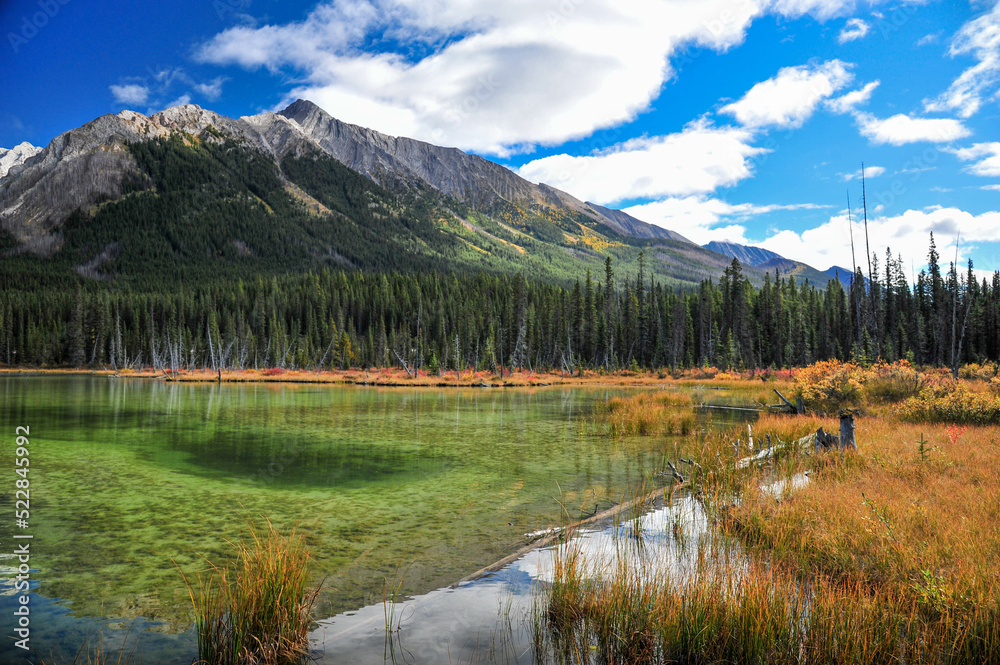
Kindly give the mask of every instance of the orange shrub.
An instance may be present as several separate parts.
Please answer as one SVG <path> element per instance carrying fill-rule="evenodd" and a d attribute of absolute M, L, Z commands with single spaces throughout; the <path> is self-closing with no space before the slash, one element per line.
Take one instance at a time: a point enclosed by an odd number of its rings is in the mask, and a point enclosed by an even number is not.
<path fill-rule="evenodd" d="M 799 371 L 795 379 L 798 393 L 807 405 L 822 411 L 831 411 L 860 403 L 862 385 L 867 377 L 865 370 L 855 363 L 830 360 L 815 363 Z"/>
<path fill-rule="evenodd" d="M 945 422 L 984 425 L 1000 424 L 1000 394 L 988 391 L 975 391 L 963 384 L 952 382 L 939 382 L 922 389 L 918 396 L 909 399 L 902 403 L 897 412 L 901 419 L 913 422 Z"/>
<path fill-rule="evenodd" d="M 868 370 L 864 379 L 864 394 L 867 399 L 877 399 L 887 401 L 897 401 L 917 395 L 924 384 L 924 380 L 921 374 L 906 360 L 900 360 L 893 363 L 880 362 L 874 365 Z"/>

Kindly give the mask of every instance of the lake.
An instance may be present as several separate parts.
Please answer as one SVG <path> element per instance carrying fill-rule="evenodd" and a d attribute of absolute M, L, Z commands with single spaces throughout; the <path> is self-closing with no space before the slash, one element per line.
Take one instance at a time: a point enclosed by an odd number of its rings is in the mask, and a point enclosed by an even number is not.
<path fill-rule="evenodd" d="M 600 435 L 590 419 L 594 407 L 622 388 L 553 388 L 522 390 L 377 388 L 270 384 L 175 384 L 162 381 L 88 376 L 22 377 L 0 377 L 0 429 L 8 440 L 0 455 L 8 470 L 0 475 L 4 517 L 0 522 L 0 551 L 12 552 L 15 427 L 30 426 L 30 515 L 31 555 L 31 646 L 50 663 L 69 663 L 87 638 L 93 643 L 99 630 L 112 647 L 126 638 L 145 663 L 190 663 L 196 652 L 187 593 L 180 573 L 204 569 L 206 559 L 221 562 L 246 528 L 245 519 L 266 516 L 281 530 L 298 528 L 314 551 L 316 577 L 324 582 L 318 609 L 321 631 L 382 608 L 386 582 L 411 599 L 459 592 L 446 587 L 519 548 L 526 533 L 592 514 L 623 500 L 648 473 L 661 467 L 666 448 L 664 438 L 611 439 Z M 468 586 L 480 590 L 497 583 L 504 589 L 479 602 L 462 595 L 462 603 L 476 605 L 496 622 L 498 597 L 513 598 L 528 579 L 511 569 Z M 478 626 L 475 612 L 445 603 L 441 616 L 423 627 L 447 642 L 449 621 L 462 623 L 464 633 L 488 634 L 491 626 Z M 13 633 L 13 559 L 5 558 L 0 627 L 4 635 Z M 0 647 L 0 661 L 23 656 L 8 638 Z M 364 641 L 342 646 L 319 634 L 330 650 L 358 648 Z M 451 653 L 456 659 L 466 646 L 457 635 Z"/>

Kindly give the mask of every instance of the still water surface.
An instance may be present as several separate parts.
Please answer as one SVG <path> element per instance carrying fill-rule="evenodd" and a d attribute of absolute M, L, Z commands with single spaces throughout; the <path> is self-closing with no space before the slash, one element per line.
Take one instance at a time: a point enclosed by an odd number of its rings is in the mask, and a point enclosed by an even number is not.
<path fill-rule="evenodd" d="M 31 454 L 31 646 L 49 662 L 69 663 L 86 639 L 95 640 L 99 624 L 111 646 L 122 640 L 126 626 L 143 663 L 190 663 L 196 651 L 187 596 L 179 571 L 204 568 L 204 558 L 220 560 L 245 528 L 243 517 L 267 515 L 280 530 L 297 526 L 312 546 L 317 577 L 325 580 L 318 614 L 328 617 L 314 634 L 327 662 L 345 662 L 338 655 L 367 653 L 370 639 L 384 639 L 384 625 L 355 630 L 366 614 L 382 612 L 383 581 L 402 580 L 402 595 L 427 600 L 412 607 L 434 608 L 436 599 L 462 590 L 439 590 L 516 549 L 530 532 L 602 510 L 621 500 L 650 471 L 660 467 L 665 449 L 663 439 L 614 440 L 600 436 L 589 420 L 595 406 L 620 389 L 551 388 L 527 390 L 399 389 L 261 384 L 183 384 L 98 377 L 0 377 L 0 429 L 9 444 L 0 446 L 0 553 L 12 550 L 15 426 L 30 426 Z M 484 594 L 479 601 L 466 594 L 458 605 L 443 604 L 420 625 L 455 662 L 469 645 L 464 635 L 489 635 L 498 617 L 498 603 L 527 603 L 532 580 L 530 560 L 468 587 Z M 15 601 L 10 573 L 15 561 L 5 558 L 0 593 L 0 663 L 22 654 L 11 647 Z M 410 616 L 403 629 L 419 630 Z M 450 624 L 462 629 L 451 638 Z"/>

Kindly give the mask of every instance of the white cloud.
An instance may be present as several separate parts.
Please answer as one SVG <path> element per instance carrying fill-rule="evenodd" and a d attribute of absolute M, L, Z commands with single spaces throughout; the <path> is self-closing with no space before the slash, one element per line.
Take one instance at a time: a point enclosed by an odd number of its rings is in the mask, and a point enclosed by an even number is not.
<path fill-rule="evenodd" d="M 865 21 L 857 18 L 851 18 L 846 23 L 844 27 L 838 35 L 838 42 L 842 44 L 862 38 L 868 34 L 870 27 Z"/>
<path fill-rule="evenodd" d="M 192 99 L 190 95 L 185 94 L 177 98 L 172 101 L 166 103 L 163 107 L 164 109 L 173 107 L 186 105 L 191 103 Z"/>
<path fill-rule="evenodd" d="M 853 0 L 703 0 L 634 0 L 625 4 L 614 0 L 571 0 L 541 4 L 534 0 L 433 0 L 348 0 L 322 3 L 303 20 L 286 24 L 231 28 L 213 37 L 196 52 L 200 61 L 291 73 L 300 82 L 281 103 L 300 97 L 313 101 L 340 119 L 387 132 L 499 155 L 540 145 L 555 145 L 633 120 L 659 97 L 663 84 L 675 75 L 669 59 L 691 45 L 722 52 L 743 42 L 751 21 L 767 11 L 792 18 L 808 13 L 822 20 L 853 10 Z M 380 43 L 406 43 L 407 49 L 373 54 L 362 49 L 374 39 Z"/>
<path fill-rule="evenodd" d="M 932 33 L 926 35 L 918 40 L 915 45 L 919 47 L 934 44 L 938 42 L 940 38 L 940 34 Z"/>
<path fill-rule="evenodd" d="M 842 114 L 852 112 L 859 106 L 867 104 L 870 99 L 873 92 L 880 84 L 879 79 L 866 84 L 863 88 L 849 92 L 839 97 L 829 99 L 824 102 L 825 106 L 834 112 Z"/>
<path fill-rule="evenodd" d="M 215 101 L 221 96 L 222 86 L 226 79 L 223 77 L 218 77 L 207 83 L 193 83 L 194 90 L 209 101 Z"/>
<path fill-rule="evenodd" d="M 109 88 L 117 103 L 132 105 L 138 105 L 145 104 L 149 97 L 150 91 L 148 87 L 140 84 L 124 84 L 122 85 L 110 85 Z"/>
<path fill-rule="evenodd" d="M 987 177 L 1000 177 L 1000 142 L 991 142 L 987 143 L 977 143 L 968 148 L 951 150 L 962 161 L 978 160 L 965 169 L 968 172 L 975 175 Z"/>
<path fill-rule="evenodd" d="M 518 169 L 519 175 L 534 182 L 542 182 L 567 191 L 582 199 L 605 205 L 627 199 L 678 196 L 711 192 L 720 187 L 730 186 L 752 175 L 752 158 L 768 150 L 750 145 L 753 135 L 749 130 L 731 127 L 716 127 L 703 118 L 686 126 L 683 131 L 659 137 L 633 139 L 607 150 L 586 156 L 554 155 L 529 162 Z"/>
<path fill-rule="evenodd" d="M 952 41 L 949 52 L 952 57 L 963 55 L 971 55 L 979 62 L 963 72 L 949 87 L 945 92 L 933 99 L 925 100 L 925 110 L 931 112 L 957 111 L 961 117 L 968 118 L 977 112 L 982 106 L 984 99 L 995 93 L 997 85 L 1000 80 L 1000 1 L 991 11 L 963 25 Z"/>
<path fill-rule="evenodd" d="M 183 68 L 162 68 L 158 70 L 148 70 L 148 75 L 141 77 L 131 77 L 120 81 L 119 85 L 111 85 L 110 89 L 115 98 L 116 102 L 135 107 L 147 105 L 150 112 L 160 109 L 191 103 L 195 96 L 208 101 L 216 101 L 221 96 L 223 83 L 228 79 L 219 77 L 207 82 L 199 82 L 186 73 Z"/>
<path fill-rule="evenodd" d="M 864 168 L 864 175 L 866 179 L 875 178 L 885 173 L 886 169 L 880 166 L 869 166 Z M 860 172 L 855 172 L 851 173 L 842 173 L 838 174 L 845 183 L 856 179 L 862 178 Z"/>
<path fill-rule="evenodd" d="M 786 16 L 793 17 L 803 16 L 807 14 L 821 21 L 852 13 L 856 7 L 856 2 L 850 1 L 828 0 L 774 0 L 771 4 L 776 11 Z"/>
<path fill-rule="evenodd" d="M 871 250 L 880 257 L 880 263 L 887 247 L 891 248 L 893 256 L 902 255 L 905 265 L 913 265 L 917 272 L 926 262 L 930 232 L 934 233 L 938 252 L 947 260 L 953 260 L 955 238 L 961 233 L 959 263 L 965 263 L 971 243 L 1000 242 L 1000 211 L 990 211 L 977 215 L 955 208 L 932 207 L 919 210 L 909 210 L 897 216 L 868 218 L 868 228 Z M 846 212 L 833 217 L 822 225 L 800 232 L 783 230 L 756 245 L 823 270 L 834 265 L 851 267 L 850 233 Z M 866 256 L 863 227 L 855 217 L 854 237 L 857 259 L 860 264 Z"/>
<path fill-rule="evenodd" d="M 734 116 L 738 122 L 748 127 L 759 127 L 776 126 L 784 128 L 800 127 L 813 113 L 818 104 L 849 83 L 854 75 L 848 70 L 852 66 L 835 59 L 815 66 L 806 65 L 782 68 L 775 77 L 754 85 L 740 100 L 722 107 L 719 112 Z"/>
<path fill-rule="evenodd" d="M 825 207 L 812 204 L 770 205 L 732 204 L 716 198 L 695 195 L 680 197 L 673 197 L 627 208 L 625 212 L 643 221 L 676 231 L 702 246 L 713 240 L 728 241 L 747 244 L 745 221 L 755 216 L 781 210 L 819 209 Z"/>
<path fill-rule="evenodd" d="M 971 131 L 958 120 L 947 118 L 914 118 L 904 114 L 898 114 L 882 120 L 868 113 L 857 113 L 856 117 L 862 134 L 875 144 L 889 144 L 897 146 L 915 142 L 930 142 L 945 143 L 970 136 Z"/>
<path fill-rule="evenodd" d="M 1000 184 L 992 184 L 990 185 L 985 185 L 981 187 L 981 189 L 989 191 L 1000 191 Z"/>

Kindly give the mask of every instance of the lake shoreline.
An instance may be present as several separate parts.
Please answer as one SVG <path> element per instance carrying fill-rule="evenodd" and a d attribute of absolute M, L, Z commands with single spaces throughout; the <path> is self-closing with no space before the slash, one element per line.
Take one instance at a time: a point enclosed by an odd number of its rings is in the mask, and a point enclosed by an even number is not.
<path fill-rule="evenodd" d="M 0 376 L 106 376 L 110 378 L 126 378 L 151 379 L 182 383 L 258 383 L 281 384 L 332 384 L 380 387 L 481 388 L 525 388 L 559 386 L 586 387 L 654 387 L 670 385 L 679 380 L 711 381 L 711 377 L 675 377 L 655 372 L 620 370 L 616 372 L 598 372 L 587 370 L 581 373 L 525 372 L 504 373 L 503 377 L 491 371 L 447 371 L 433 374 L 420 369 L 413 377 L 403 369 L 314 371 L 310 370 L 283 370 L 279 369 L 223 371 L 205 370 L 181 370 L 176 373 L 154 369 L 131 370 L 11 367 L 0 369 Z"/>

